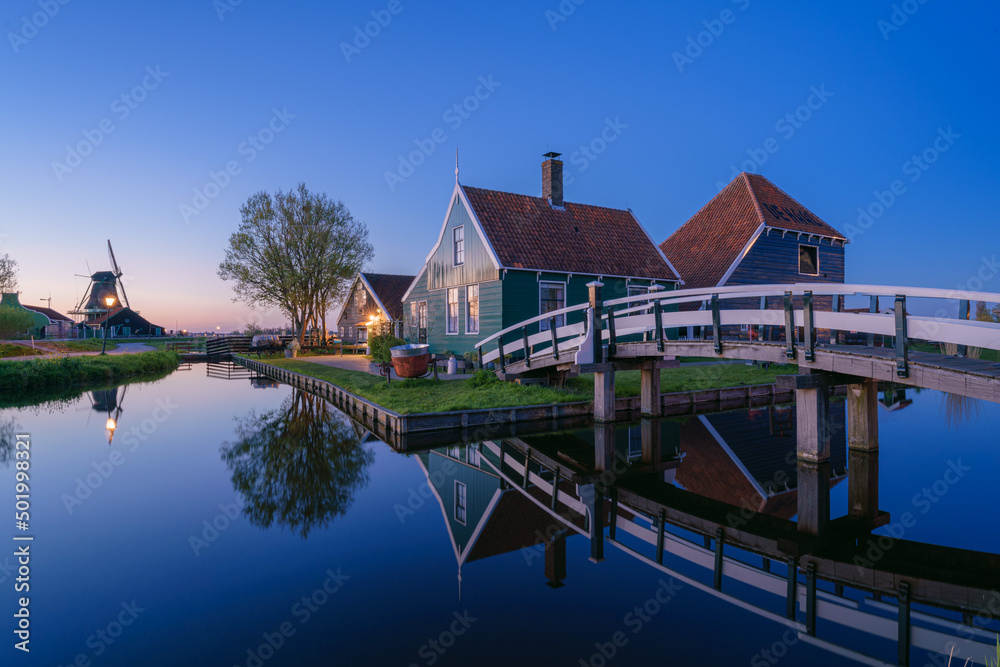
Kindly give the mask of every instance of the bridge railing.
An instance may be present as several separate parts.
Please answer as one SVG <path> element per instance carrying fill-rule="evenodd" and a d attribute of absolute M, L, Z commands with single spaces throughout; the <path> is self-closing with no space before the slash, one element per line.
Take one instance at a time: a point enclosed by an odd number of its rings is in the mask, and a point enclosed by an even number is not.
<path fill-rule="evenodd" d="M 580 304 L 526 320 L 477 343 L 481 365 L 498 359 L 505 368 L 505 355 L 524 351 L 524 362 L 529 368 L 533 359 L 571 353 L 593 335 L 608 343 L 607 355 L 613 357 L 622 338 L 650 335 L 659 352 L 663 352 L 668 330 L 700 327 L 704 337 L 709 331 L 717 354 L 722 354 L 724 327 L 741 326 L 783 327 L 787 358 L 794 359 L 800 346 L 807 362 L 814 359 L 818 330 L 849 331 L 867 335 L 868 344 L 873 346 L 876 336 L 892 338 L 896 354 L 897 374 L 904 378 L 908 372 L 908 343 L 912 339 L 955 344 L 960 356 L 965 356 L 968 347 L 1000 350 L 1000 323 L 969 321 L 972 302 L 1000 303 L 1000 294 L 974 291 L 858 284 L 817 283 L 797 283 L 692 289 L 634 295 L 597 303 L 594 324 L 576 323 L 529 335 L 527 327 L 537 322 L 578 311 L 586 311 L 591 304 Z M 934 316 L 909 314 L 908 307 L 916 298 L 958 303 L 959 318 L 943 316 L 946 310 L 941 307 Z M 841 296 L 867 296 L 870 300 L 869 312 L 843 312 L 838 308 Z M 723 308 L 724 303 L 758 298 L 762 308 Z M 818 297 L 831 297 L 833 310 L 816 309 Z M 879 312 L 878 301 L 883 296 L 892 300 L 891 312 Z M 520 331 L 520 340 L 503 344 L 503 337 Z M 778 299 L 779 308 L 765 308 L 771 299 Z M 698 309 L 680 308 L 697 303 Z M 488 350 L 488 346 L 495 342 L 498 349 Z"/>

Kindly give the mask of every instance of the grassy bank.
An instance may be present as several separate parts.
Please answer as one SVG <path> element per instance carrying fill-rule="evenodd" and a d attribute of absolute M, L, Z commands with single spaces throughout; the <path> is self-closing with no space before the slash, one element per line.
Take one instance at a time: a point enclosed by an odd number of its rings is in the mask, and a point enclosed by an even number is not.
<path fill-rule="evenodd" d="M 88 356 L 16 361 L 0 363 L 0 392 L 21 392 L 50 387 L 99 382 L 108 383 L 149 374 L 158 374 L 176 369 L 180 358 L 175 352 L 147 352 L 139 354 L 110 356 Z"/>
<path fill-rule="evenodd" d="M 0 343 L 0 358 L 23 356 L 27 356 L 43 354 L 43 351 L 35 349 L 29 346 L 12 343 Z"/>
<path fill-rule="evenodd" d="M 487 376 L 472 376 L 468 379 L 435 382 L 429 379 L 394 380 L 388 388 L 384 378 L 359 371 L 347 370 L 301 360 L 266 360 L 274 366 L 332 383 L 345 390 L 401 414 L 499 408 L 593 400 L 593 375 L 583 375 L 568 382 L 565 388 L 547 387 L 492 381 Z M 796 366 L 773 366 L 767 371 L 738 364 L 668 368 L 661 372 L 662 392 L 670 392 L 773 383 L 776 375 L 794 373 Z M 616 397 L 638 396 L 640 392 L 640 371 L 625 371 L 616 374 Z"/>
<path fill-rule="evenodd" d="M 36 346 L 49 352 L 80 352 L 93 351 L 100 352 L 102 349 L 103 339 L 92 338 L 88 339 L 65 341 L 40 341 L 36 342 Z M 106 349 L 113 350 L 117 348 L 117 344 L 109 340 Z"/>

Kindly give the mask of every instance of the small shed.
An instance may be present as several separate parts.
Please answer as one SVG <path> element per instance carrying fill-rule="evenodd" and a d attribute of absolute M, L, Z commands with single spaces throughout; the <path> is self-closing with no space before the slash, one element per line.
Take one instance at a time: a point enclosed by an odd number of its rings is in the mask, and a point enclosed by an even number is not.
<path fill-rule="evenodd" d="M 336 321 L 337 334 L 346 344 L 367 343 L 369 330 L 375 322 L 389 322 L 393 327 L 394 334 L 399 337 L 403 337 L 403 310 L 402 297 L 413 280 L 415 276 L 364 272 L 358 273 L 350 289 Z"/>

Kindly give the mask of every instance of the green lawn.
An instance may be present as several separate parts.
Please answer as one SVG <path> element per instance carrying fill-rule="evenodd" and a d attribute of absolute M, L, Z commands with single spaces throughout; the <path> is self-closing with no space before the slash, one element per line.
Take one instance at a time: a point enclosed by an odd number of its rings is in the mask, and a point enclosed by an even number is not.
<path fill-rule="evenodd" d="M 44 350 L 33 349 L 29 346 L 10 343 L 0 343 L 0 358 L 11 357 L 36 355 L 37 354 L 43 354 Z"/>
<path fill-rule="evenodd" d="M 593 400 L 593 375 L 583 375 L 568 382 L 566 388 L 545 387 L 484 380 L 484 376 L 474 376 L 469 379 L 434 382 L 430 379 L 394 380 L 388 388 L 384 378 L 363 372 L 336 368 L 307 361 L 287 359 L 266 361 L 274 366 L 330 382 L 347 391 L 401 414 L 499 408 Z M 738 364 L 712 365 L 661 370 L 661 387 L 664 392 L 696 390 L 745 385 L 772 384 L 776 375 L 796 372 L 796 366 L 774 365 L 767 371 Z M 616 397 L 638 396 L 640 392 L 640 371 L 616 372 Z"/>
<path fill-rule="evenodd" d="M 176 369 L 180 357 L 174 352 L 151 351 L 137 354 L 80 356 L 14 361 L 8 361 L 0 364 L 0 392 L 21 392 L 49 387 L 71 385 L 75 383 L 114 382 L 133 377 L 159 374 Z"/>
<path fill-rule="evenodd" d="M 166 338 L 144 339 L 138 339 L 134 342 L 140 342 L 150 346 L 158 350 L 165 350 L 168 343 L 185 342 L 193 343 L 193 351 L 197 351 L 204 352 L 206 337 L 200 337 L 195 338 L 189 337 L 182 337 L 180 338 Z"/>
<path fill-rule="evenodd" d="M 53 351 L 62 352 L 73 352 L 92 351 L 101 352 L 103 340 L 92 338 L 88 339 L 69 341 L 45 341 L 44 345 Z M 109 340 L 106 349 L 113 350 L 117 348 L 117 344 Z"/>

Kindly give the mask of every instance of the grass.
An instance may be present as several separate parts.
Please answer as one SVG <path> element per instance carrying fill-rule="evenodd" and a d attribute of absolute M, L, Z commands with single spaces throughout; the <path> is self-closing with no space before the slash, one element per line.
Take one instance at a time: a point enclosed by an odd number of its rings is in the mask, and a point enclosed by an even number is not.
<path fill-rule="evenodd" d="M 940 344 L 920 341 L 922 342 L 909 343 L 909 349 L 924 352 L 940 354 L 954 354 L 952 353 L 943 351 Z M 970 357 L 976 355 L 975 357 L 985 361 L 996 362 L 1000 361 L 1000 351 L 983 348 L 974 348 Z"/>
<path fill-rule="evenodd" d="M 172 337 L 170 338 L 142 339 L 138 339 L 134 342 L 140 342 L 159 350 L 166 350 L 167 343 L 184 342 L 188 342 L 193 344 L 193 350 L 204 352 L 206 337 L 200 337 L 195 338 L 189 337 Z"/>
<path fill-rule="evenodd" d="M 93 351 L 100 352 L 102 348 L 102 339 L 92 339 L 68 341 L 50 341 L 38 342 L 37 346 L 46 348 L 49 352 L 76 352 Z M 117 344 L 108 340 L 106 350 L 113 350 L 117 348 Z"/>
<path fill-rule="evenodd" d="M 0 358 L 35 355 L 45 353 L 41 350 L 33 349 L 29 346 L 11 343 L 0 343 Z"/>
<path fill-rule="evenodd" d="M 128 378 L 174 370 L 180 361 L 177 353 L 156 351 L 129 355 L 68 357 L 4 362 L 0 367 L 0 392 L 23 392 L 49 387 L 98 382 L 116 382 Z"/>
<path fill-rule="evenodd" d="M 301 360 L 267 360 L 271 365 L 318 379 L 328 381 L 345 390 L 401 414 L 499 408 L 593 400 L 593 375 L 583 375 L 568 381 L 565 388 L 548 387 L 484 380 L 482 376 L 473 376 L 469 379 L 435 382 L 429 379 L 394 380 L 388 388 L 384 378 L 364 372 L 337 368 Z M 661 375 L 661 390 L 666 392 L 697 390 L 746 385 L 773 384 L 775 375 L 794 373 L 796 366 L 774 365 L 768 370 L 734 364 L 662 370 Z M 640 392 L 640 371 L 624 371 L 616 373 L 616 397 L 638 396 Z"/>

